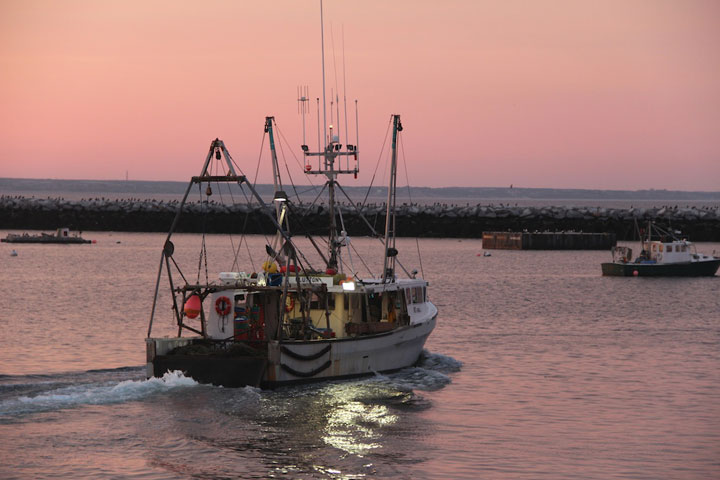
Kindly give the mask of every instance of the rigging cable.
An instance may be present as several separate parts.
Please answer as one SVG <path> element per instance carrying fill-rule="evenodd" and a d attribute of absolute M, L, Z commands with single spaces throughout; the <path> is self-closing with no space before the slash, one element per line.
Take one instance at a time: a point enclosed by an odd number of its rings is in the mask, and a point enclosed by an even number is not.
<path fill-rule="evenodd" d="M 243 228 L 241 230 L 241 238 L 236 249 L 232 231 L 229 233 L 230 243 L 234 256 L 232 266 L 230 267 L 230 271 L 235 271 L 235 267 L 238 265 L 238 258 L 239 252 L 245 239 L 245 227 L 249 213 L 249 209 L 246 213 L 245 220 L 243 224 Z M 232 185 L 226 181 L 228 188 L 228 193 L 230 197 L 230 205 L 234 208 L 236 204 L 232 190 Z M 217 182 L 218 193 L 221 205 L 225 206 L 225 200 L 223 196 L 221 182 Z M 238 168 L 241 174 L 243 172 Z"/>
<path fill-rule="evenodd" d="M 238 184 L 248 208 L 242 230 L 244 239 L 251 211 L 252 201 L 255 199 L 247 194 L 243 185 L 244 181 Z M 247 182 L 247 178 L 238 164 L 234 160 L 227 150 L 225 149 L 226 154 L 232 165 L 234 165 Z M 253 256 L 246 239 L 245 243 L 251 265 L 254 271 L 256 271 Z M 265 138 L 265 135 L 263 134 L 256 172 L 256 179 L 257 177 L 257 170 L 259 170 L 259 166 L 261 161 Z M 242 242 L 242 238 L 235 255 L 235 259 L 232 268 L 234 269 L 237 264 L 237 259 Z M 261 233 L 263 228 L 258 228 Z M 267 241 L 267 236 L 265 236 L 265 240 Z"/>
<path fill-rule="evenodd" d="M 385 137 L 381 148 L 373 175 L 369 186 L 362 204 L 363 208 L 366 204 L 367 200 L 372 188 L 380 162 L 382 158 L 385 147 L 389 136 L 390 128 L 392 124 L 392 116 L 387 128 Z"/>
<path fill-rule="evenodd" d="M 347 231 L 345 227 L 344 220 L 342 214 L 342 208 L 338 208 L 338 213 L 340 220 L 342 231 L 344 234 L 343 241 L 346 247 L 350 246 L 351 242 L 348 236 Z M 350 248 L 348 248 L 348 255 L 350 263 L 351 271 L 354 277 L 356 274 L 353 263 L 352 254 Z M 341 258 L 341 266 L 343 262 L 344 263 Z"/>
<path fill-rule="evenodd" d="M 255 175 L 253 179 L 252 185 L 255 186 L 257 185 L 257 180 L 263 153 L 263 149 L 265 140 L 265 133 L 268 133 L 264 131 L 262 139 L 261 146 L 261 147 L 256 168 Z"/>
<path fill-rule="evenodd" d="M 398 135 L 401 156 L 406 178 L 406 182 L 407 186 L 409 202 L 411 206 L 413 205 L 410 184 L 408 172 L 407 167 L 407 162 L 405 156 L 405 151 L 403 142 L 402 135 Z M 421 274 L 422 278 L 425 278 L 420 249 L 418 236 L 415 236 L 415 239 Z"/>
<path fill-rule="evenodd" d="M 166 256 L 166 258 L 169 258 L 172 261 L 176 268 L 178 272 L 187 285 L 188 283 L 188 281 L 187 280 L 173 256 L 169 256 L 169 257 Z"/>
<path fill-rule="evenodd" d="M 303 166 L 300 162 L 298 158 L 295 154 L 292 148 L 280 128 L 276 120 L 275 125 L 277 129 L 280 139 L 285 143 L 289 150 L 293 158 L 302 172 L 303 170 Z M 317 187 L 310 176 L 306 176 L 313 188 L 311 190 L 317 189 Z M 286 169 L 290 178 L 292 184 L 292 178 L 288 169 L 287 162 L 286 163 Z M 285 161 L 284 153 L 283 151 L 283 158 Z M 294 182 L 292 187 L 295 188 Z M 299 194 L 297 199 L 300 199 Z"/>
<path fill-rule="evenodd" d="M 279 145 L 281 155 L 287 174 L 294 193 L 298 200 L 298 202 L 302 203 L 300 197 L 298 193 L 291 174 L 289 168 L 285 154 L 283 149 L 282 142 L 278 142 L 278 147 Z M 280 138 L 284 140 L 284 138 L 280 132 L 280 128 L 275 120 L 275 126 L 277 130 L 280 135 Z M 280 175 L 278 171 L 278 178 Z M 292 149 L 289 150 L 292 152 Z"/>
<path fill-rule="evenodd" d="M 198 186 L 201 204 L 202 226 L 202 235 L 201 246 L 198 263 L 197 278 L 196 283 L 200 284 L 200 276 L 202 269 L 203 259 L 204 257 L 205 263 L 206 283 L 209 283 L 209 277 L 207 269 L 206 231 L 207 212 L 209 208 L 209 200 L 203 201 L 202 198 L 202 182 L 198 182 Z"/>
<path fill-rule="evenodd" d="M 376 230 L 369 222 L 359 209 L 352 201 L 340 184 L 337 184 L 338 187 L 348 200 L 350 204 L 354 206 L 359 216 L 371 230 L 371 233 L 374 234 L 376 239 L 383 245 L 385 245 L 384 238 L 380 236 Z M 409 276 L 411 276 L 407 270 L 401 262 L 396 257 L 396 262 L 405 273 Z M 371 247 L 368 244 L 368 256 Z M 358 255 L 359 258 L 363 258 L 359 254 Z"/>

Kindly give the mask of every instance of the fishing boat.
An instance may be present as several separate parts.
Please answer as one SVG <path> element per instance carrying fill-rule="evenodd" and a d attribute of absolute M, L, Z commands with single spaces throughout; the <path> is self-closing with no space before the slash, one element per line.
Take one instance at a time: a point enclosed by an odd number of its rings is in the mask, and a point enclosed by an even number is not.
<path fill-rule="evenodd" d="M 358 149 L 353 145 L 342 146 L 331 130 L 324 150 L 312 152 L 304 145 L 305 174 L 326 176 L 328 223 L 324 246 L 311 235 L 305 235 L 321 265 L 312 265 L 290 228 L 294 207 L 280 181 L 274 138 L 275 123 L 271 116 L 266 119 L 265 127 L 271 149 L 276 192 L 272 201 L 266 202 L 236 166 L 222 139 L 213 141 L 200 174 L 191 179 L 162 251 L 147 339 L 147 375 L 159 377 L 168 371 L 181 370 L 199 382 L 234 387 L 249 385 L 271 388 L 283 384 L 352 377 L 396 370 L 413 365 L 419 360 L 426 340 L 435 327 L 438 310 L 428 298 L 427 281 L 417 276 L 417 270 L 408 271 L 401 263 L 395 241 L 395 209 L 398 135 L 403 130 L 399 114 L 392 117 L 392 151 L 384 234 L 375 231 L 368 220 L 370 235 L 378 238 L 383 264 L 381 272 L 373 277 L 361 277 L 351 266 L 354 253 L 347 231 L 337 229 L 343 220 L 335 204 L 336 194 L 344 191 L 336 179 L 341 175 L 357 175 L 358 167 L 339 161 L 343 157 L 357 160 Z M 192 187 L 197 184 L 211 193 L 211 184 L 223 182 L 241 187 L 259 205 L 275 229 L 274 240 L 260 252 L 264 258 L 262 271 L 224 271 L 214 281 L 174 285 L 174 279 L 183 275 L 173 256 L 174 246 L 171 238 Z M 152 337 L 152 330 L 162 272 L 166 273 L 170 286 L 173 310 L 178 329 L 176 338 Z M 211 161 L 223 162 L 223 175 L 212 175 Z M 311 165 L 312 156 L 319 160 L 315 166 Z"/>
<path fill-rule="evenodd" d="M 302 175 L 322 178 L 325 184 L 313 203 L 314 212 L 327 211 L 326 225 L 305 225 L 300 196 L 291 200 L 280 173 L 277 142 L 275 117 L 265 117 L 263 142 L 268 141 L 275 193 L 271 199 L 263 199 L 219 138 L 212 141 L 199 175 L 191 179 L 162 249 L 146 341 L 148 377 L 162 377 L 166 372 L 178 370 L 200 382 L 231 387 L 254 386 L 269 388 L 289 384 L 355 377 L 399 370 L 419 361 L 426 341 L 436 325 L 438 310 L 428 297 L 428 282 L 404 264 L 411 254 L 399 251 L 396 242 L 396 195 L 398 146 L 403 128 L 399 115 L 392 115 L 387 130 L 393 136 L 389 153 L 389 180 L 383 232 L 376 230 L 376 224 L 364 217 L 359 204 L 351 199 L 337 180 L 342 176 L 358 177 L 359 155 L 357 124 L 357 101 L 355 115 L 356 132 L 354 144 L 348 144 L 347 101 L 344 108 L 344 143 L 340 142 L 340 102 L 331 101 L 328 125 L 325 90 L 324 41 L 320 3 L 323 74 L 322 116 L 317 99 L 317 150 L 312 152 L 306 141 L 307 86 L 298 88 L 299 111 L 303 118 Z M 207 273 L 207 249 L 203 233 L 198 272 L 205 261 L 205 281 L 190 281 L 180 267 L 172 240 L 193 185 L 206 194 L 206 204 L 214 191 L 221 192 L 223 185 L 241 190 L 236 195 L 222 195 L 226 199 L 242 198 L 258 206 L 273 231 L 272 237 L 257 254 L 263 256 L 262 268 L 254 271 L 252 258 L 244 269 L 237 267 L 239 246 L 235 246 L 227 268 L 211 280 Z M 365 235 L 379 247 L 373 259 L 363 259 L 351 242 L 337 197 L 343 194 L 366 228 Z M 152 330 L 163 272 L 168 282 L 173 316 L 178 328 L 176 337 L 153 337 Z M 236 223 L 242 226 L 248 217 L 238 213 Z M 323 194 L 322 205 L 314 205 Z M 230 206 L 228 212 L 242 212 Z M 289 179 L 294 191 L 297 183 Z"/>
<path fill-rule="evenodd" d="M 12 243 L 28 243 L 51 244 L 88 244 L 93 242 L 90 240 L 83 239 L 77 232 L 71 235 L 69 228 L 58 228 L 54 234 L 42 233 L 39 235 L 31 235 L 27 233 L 21 234 L 9 234 L 4 238 L 0 240 L 1 242 Z"/>
<path fill-rule="evenodd" d="M 632 249 L 626 246 L 617 246 L 612 249 L 613 261 L 601 265 L 603 275 L 608 276 L 714 276 L 720 266 L 720 257 L 698 253 L 694 244 L 684 238 L 679 238 L 676 233 L 664 229 L 650 222 L 647 229 L 647 237 L 641 239 L 641 252 L 634 260 Z"/>

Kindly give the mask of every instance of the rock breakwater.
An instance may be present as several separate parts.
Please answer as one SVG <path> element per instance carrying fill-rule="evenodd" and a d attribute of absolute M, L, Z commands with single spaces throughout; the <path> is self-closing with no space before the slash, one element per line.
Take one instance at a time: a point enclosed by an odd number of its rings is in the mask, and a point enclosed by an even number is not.
<path fill-rule="evenodd" d="M 432 205 L 404 204 L 398 206 L 397 232 L 405 236 L 481 238 L 483 231 L 575 231 L 615 233 L 619 241 L 635 239 L 635 223 L 642 225 L 650 220 L 682 232 L 694 241 L 720 241 L 720 206 L 700 207 L 675 205 L 649 208 L 621 208 L 556 206 L 462 205 L 437 203 Z M 0 229 L 54 229 L 60 226 L 82 231 L 109 231 L 164 232 L 168 230 L 179 207 L 179 201 L 97 198 L 77 200 L 15 196 L 0 196 Z M 258 205 L 241 204 L 230 206 L 211 201 L 186 203 L 177 232 L 238 233 L 272 233 L 273 227 Z M 385 208 L 383 204 L 352 205 L 342 203 L 339 208 L 349 235 L 367 235 L 368 229 L 359 212 L 380 232 L 384 227 Z M 328 208 L 322 205 L 292 204 L 294 234 L 306 233 L 322 234 Z"/>

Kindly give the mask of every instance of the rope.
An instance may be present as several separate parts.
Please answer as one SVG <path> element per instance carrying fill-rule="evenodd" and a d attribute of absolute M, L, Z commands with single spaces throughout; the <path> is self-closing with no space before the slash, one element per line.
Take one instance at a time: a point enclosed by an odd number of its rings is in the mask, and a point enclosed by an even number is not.
<path fill-rule="evenodd" d="M 169 256 L 171 257 L 166 257 L 168 258 L 172 261 L 176 268 L 178 272 L 185 282 L 187 284 L 189 283 L 185 277 L 179 266 L 175 260 L 173 256 Z"/>
<path fill-rule="evenodd" d="M 280 138 L 285 144 L 288 148 L 292 156 L 299 168 L 303 171 L 304 167 L 303 166 L 298 159 L 290 145 L 280 128 L 276 120 L 275 125 Z M 297 190 L 291 175 L 282 146 L 282 142 L 279 142 L 280 147 L 287 173 L 294 191 L 299 203 L 303 203 Z M 312 181 L 310 176 L 306 176 L 313 188 L 313 189 L 317 187 Z"/>
<path fill-rule="evenodd" d="M 398 135 L 398 138 L 400 146 L 400 151 L 403 165 L 405 173 L 408 193 L 408 197 L 411 207 L 413 203 L 412 200 L 409 177 L 407 169 L 407 162 L 405 157 L 405 153 L 404 146 L 402 139 L 402 135 Z M 416 236 L 415 238 L 416 246 L 422 278 L 425 278 L 420 249 L 419 242 L 419 238 Z"/>
<path fill-rule="evenodd" d="M 249 209 L 246 213 L 241 231 L 242 233 L 240 241 L 236 250 L 234 247 L 232 233 L 231 236 L 231 243 L 234 253 L 234 258 L 231 270 L 234 270 L 238 263 L 239 252 L 244 240 L 253 271 L 256 271 L 253 257 L 246 239 L 246 229 L 250 214 Z M 265 133 L 263 133 L 260 152 L 258 159 L 258 165 L 256 170 L 255 179 L 257 179 L 259 168 L 261 161 L 265 138 Z M 241 175 L 246 176 L 238 164 L 227 151 L 227 157 Z M 239 185 L 238 185 L 247 205 L 250 206 L 252 203 L 252 199 L 249 199 L 241 182 Z M 234 199 L 230 185 L 228 184 L 229 191 L 232 203 L 233 206 L 237 205 Z M 221 195 L 221 200 L 224 201 Z"/>
<path fill-rule="evenodd" d="M 373 185 L 380 162 L 387 143 L 388 137 L 389 137 L 390 127 L 392 123 L 392 116 L 391 119 L 386 130 L 386 134 L 380 151 L 374 172 L 369 186 L 364 199 L 362 203 L 363 208 L 366 204 L 367 200 Z"/>
<path fill-rule="evenodd" d="M 260 151 L 258 158 L 258 162 L 256 168 L 255 175 L 253 179 L 252 185 L 255 187 L 257 184 L 257 179 L 261 162 L 263 151 L 265 139 L 265 133 L 263 133 L 263 134 Z M 251 200 L 249 204 L 252 204 L 252 200 Z M 246 194 L 246 198 L 247 200 L 247 196 Z"/>
<path fill-rule="evenodd" d="M 207 269 L 206 233 L 206 227 L 208 204 L 207 206 L 208 201 L 202 201 L 202 185 L 201 181 L 198 185 L 199 192 L 201 200 L 202 226 L 202 236 L 200 252 L 198 261 L 197 278 L 196 283 L 200 284 L 200 275 L 202 270 L 203 258 L 205 259 L 205 263 L 206 283 L 209 283 L 209 277 Z"/>

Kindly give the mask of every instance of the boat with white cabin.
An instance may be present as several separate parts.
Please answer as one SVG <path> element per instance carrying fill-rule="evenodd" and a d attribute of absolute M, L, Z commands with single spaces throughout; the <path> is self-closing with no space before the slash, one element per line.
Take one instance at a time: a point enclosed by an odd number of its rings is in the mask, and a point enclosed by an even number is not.
<path fill-rule="evenodd" d="M 219 138 L 212 141 L 200 174 L 191 179 L 163 247 L 146 341 L 148 377 L 160 377 L 167 372 L 178 370 L 200 382 L 232 387 L 251 386 L 269 387 L 304 382 L 354 377 L 403 369 L 419 361 L 426 341 L 436 325 L 438 310 L 428 297 L 428 282 L 403 264 L 409 256 L 397 250 L 395 224 L 398 143 L 403 129 L 399 115 L 391 115 L 391 143 L 388 194 L 383 231 L 379 231 L 357 208 L 369 235 L 377 244 L 378 256 L 372 261 L 363 260 L 347 233 L 336 196 L 344 195 L 351 206 L 357 207 L 337 181 L 341 175 L 357 177 L 359 152 L 357 142 L 347 145 L 347 112 L 345 116 L 345 144 L 340 142 L 339 128 L 327 124 L 323 91 L 323 125 L 320 129 L 320 106 L 318 98 L 318 150 L 312 152 L 305 141 L 305 103 L 309 99 L 303 88 L 299 95 L 303 114 L 303 175 L 324 177 L 322 209 L 327 209 L 327 222 L 322 233 L 303 224 L 302 215 L 295 215 L 297 202 L 285 190 L 277 155 L 277 125 L 273 117 L 267 117 L 263 128 L 270 148 L 275 193 L 272 199 L 263 199 Z M 196 282 L 180 268 L 172 239 L 193 186 L 206 194 L 205 203 L 214 192 L 222 192 L 223 184 L 241 193 L 219 196 L 257 204 L 276 232 L 258 254 L 263 258 L 262 268 L 256 271 L 248 261 L 245 269 L 237 268 L 239 246 L 232 247 L 235 255 L 227 258 L 228 269 L 212 280 L 207 277 L 207 249 L 203 233 Z M 171 308 L 178 334 L 173 337 L 152 336 L 162 274 L 169 282 Z M 206 281 L 199 281 L 204 256 Z M 248 218 L 239 213 L 236 225 L 242 225 Z M 339 104 L 334 120 L 340 125 Z"/>
<path fill-rule="evenodd" d="M 714 276 L 720 266 L 720 257 L 698 253 L 695 245 L 686 239 L 678 237 L 676 232 L 667 231 L 649 222 L 646 237 L 641 239 L 641 253 L 634 259 L 631 247 L 617 246 L 612 249 L 613 261 L 601 264 L 603 275 L 608 276 Z"/>

